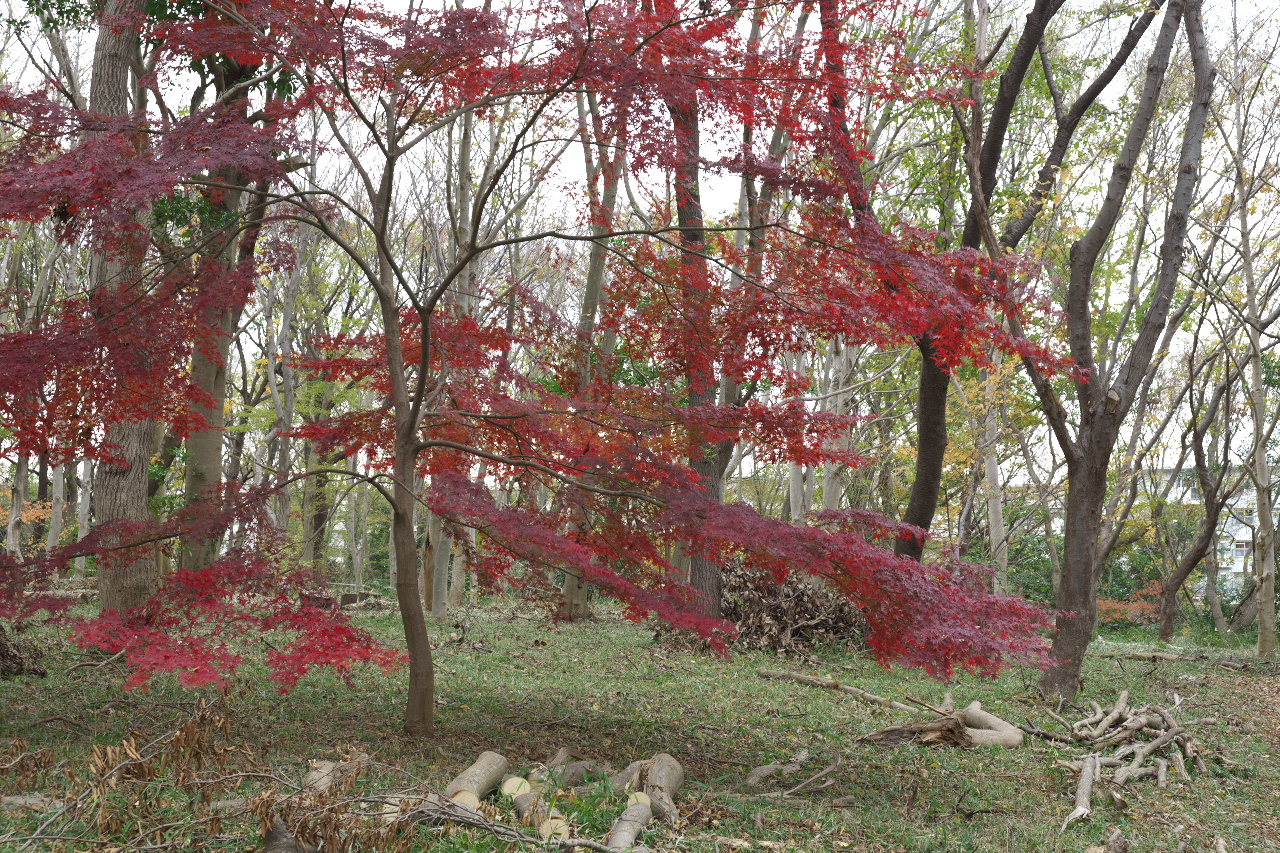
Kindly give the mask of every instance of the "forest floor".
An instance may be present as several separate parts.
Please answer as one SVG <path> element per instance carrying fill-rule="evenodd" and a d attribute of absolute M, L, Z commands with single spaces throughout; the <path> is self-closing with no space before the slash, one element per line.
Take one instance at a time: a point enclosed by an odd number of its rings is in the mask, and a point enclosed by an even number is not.
<path fill-rule="evenodd" d="M 963 675 L 945 687 L 916 672 L 883 669 L 860 652 L 822 647 L 801 661 L 751 653 L 724 657 L 671 649 L 601 605 L 593 622 L 554 627 L 519 602 L 505 600 L 459 611 L 437 632 L 437 736 L 428 743 L 398 733 L 404 674 L 361 669 L 348 685 L 329 674 L 310 674 L 285 696 L 258 669 L 246 666 L 225 690 L 183 691 L 166 678 L 144 692 L 125 692 L 117 665 L 68 669 L 88 659 L 54 631 L 42 631 L 49 677 L 0 681 L 0 795 L 49 798 L 0 809 L 0 851 L 262 850 L 262 822 L 252 811 L 211 812 L 208 801 L 246 796 L 265 813 L 271 791 L 283 799 L 296 791 L 310 761 L 366 753 L 372 762 L 351 790 L 317 807 L 283 804 L 291 821 L 309 815 L 310 829 L 354 850 L 510 851 L 535 848 L 500 842 L 483 830 L 456 826 L 382 829 L 376 817 L 361 818 L 359 798 L 441 787 L 485 750 L 501 751 L 514 769 L 530 767 L 566 745 L 616 768 L 667 751 L 687 770 L 677 826 L 653 823 L 643 839 L 651 850 L 721 853 L 742 850 L 851 851 L 1085 851 L 1120 830 L 1131 853 L 1214 850 L 1219 837 L 1228 852 L 1280 850 L 1280 668 L 1231 654 L 1235 669 L 1222 666 L 1222 649 L 1202 661 L 1148 662 L 1090 655 L 1078 704 L 1109 705 L 1126 689 L 1134 705 L 1150 702 L 1173 708 L 1180 721 L 1215 718 L 1194 728 L 1210 771 L 1162 789 L 1149 780 L 1132 783 L 1122 812 L 1095 795 L 1092 819 L 1058 830 L 1073 803 L 1076 775 L 1053 764 L 1081 751 L 1031 738 L 1022 749 L 878 746 L 856 740 L 872 730 L 929 716 L 874 708 L 841 693 L 757 677 L 761 666 L 830 677 L 900 701 L 908 695 L 936 704 L 949 689 L 960 706 L 976 699 L 1008 721 L 1058 729 L 1033 691 L 1037 672 L 1015 670 L 994 681 Z M 833 784 L 809 795 L 749 797 L 741 782 L 758 765 L 795 761 L 801 768 L 764 789 L 791 788 L 839 756 Z M 601 840 L 624 805 L 601 786 L 560 802 L 576 835 Z M 399 632 L 395 611 L 370 611 L 357 620 L 391 642 Z M 492 820 L 512 820 L 500 804 L 486 810 Z M 1137 650 L 1137 646 L 1100 643 L 1109 652 Z M 104 775 L 122 762 L 130 766 L 105 783 Z M 1076 720 L 1085 714 L 1066 707 L 1062 716 Z"/>

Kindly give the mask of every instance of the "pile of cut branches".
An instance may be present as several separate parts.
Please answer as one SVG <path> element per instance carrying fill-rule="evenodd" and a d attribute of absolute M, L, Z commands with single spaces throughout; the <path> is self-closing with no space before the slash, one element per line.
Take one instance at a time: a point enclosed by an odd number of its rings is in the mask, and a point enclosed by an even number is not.
<path fill-rule="evenodd" d="M 802 572 L 791 572 L 780 584 L 768 571 L 756 571 L 734 561 L 724 568 L 722 592 L 722 616 L 737 626 L 738 633 L 732 644 L 741 649 L 800 654 L 818 644 L 850 644 L 857 648 L 864 648 L 868 625 L 862 612 L 848 599 Z M 677 648 L 699 650 L 707 647 L 707 641 L 689 632 L 673 631 L 660 623 L 654 638 Z"/>
<path fill-rule="evenodd" d="M 0 677 L 12 677 L 22 675 L 37 675 L 42 677 L 47 675 L 47 670 L 38 662 L 41 654 L 35 643 L 28 639 L 12 637 L 0 625 Z"/>
<path fill-rule="evenodd" d="M 754 571 L 741 565 L 732 565 L 726 568 L 723 577 L 722 613 L 738 626 L 737 646 L 754 650 L 798 652 L 817 644 L 851 643 L 863 648 L 868 628 L 865 618 L 857 607 L 837 591 L 826 587 L 816 579 L 801 572 L 792 572 L 779 584 L 768 571 Z"/>
<path fill-rule="evenodd" d="M 1208 772 L 1199 746 L 1193 734 L 1168 711 L 1157 705 L 1128 706 L 1129 691 L 1122 691 L 1109 710 L 1092 701 L 1089 716 L 1071 723 L 1051 711 L 1050 715 L 1071 732 L 1069 736 L 1041 730 L 1029 725 L 1023 731 L 1058 742 L 1076 744 L 1091 751 L 1073 760 L 1061 761 L 1056 764 L 1079 774 L 1074 808 L 1062 825 L 1062 830 L 1077 820 L 1086 820 L 1091 812 L 1091 799 L 1096 783 L 1106 782 L 1107 795 L 1116 806 L 1123 808 L 1126 804 L 1122 791 L 1128 784 L 1144 779 L 1154 779 L 1160 788 L 1168 785 L 1170 768 L 1185 782 L 1192 781 L 1187 767 L 1189 763 L 1201 774 Z"/>

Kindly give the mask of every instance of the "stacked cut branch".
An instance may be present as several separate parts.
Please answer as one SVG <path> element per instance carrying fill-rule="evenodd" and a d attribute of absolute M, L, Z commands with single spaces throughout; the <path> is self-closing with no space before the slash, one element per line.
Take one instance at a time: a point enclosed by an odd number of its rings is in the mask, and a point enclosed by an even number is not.
<path fill-rule="evenodd" d="M 1071 731 L 1069 737 L 1027 727 L 1026 731 L 1060 742 L 1069 741 L 1091 749 L 1090 753 L 1072 761 L 1057 762 L 1061 766 L 1078 773 L 1075 807 L 1061 826 L 1063 830 L 1072 823 L 1087 819 L 1091 812 L 1090 804 L 1094 786 L 1104 780 L 1110 785 L 1108 793 L 1118 806 L 1125 806 L 1121 789 L 1135 781 L 1152 778 L 1160 788 L 1168 786 L 1170 765 L 1181 780 L 1189 782 L 1188 762 L 1200 773 L 1208 772 L 1195 737 L 1165 709 L 1156 705 L 1130 706 L 1128 692 L 1123 690 L 1108 709 L 1092 701 L 1091 714 L 1071 724 L 1054 713 L 1053 717 Z"/>

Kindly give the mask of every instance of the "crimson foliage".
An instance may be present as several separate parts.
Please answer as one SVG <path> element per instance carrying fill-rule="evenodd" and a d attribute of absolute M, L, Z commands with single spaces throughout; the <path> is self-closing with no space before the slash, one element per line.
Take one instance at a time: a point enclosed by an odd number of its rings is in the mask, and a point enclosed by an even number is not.
<path fill-rule="evenodd" d="M 71 294 L 33 326 L 0 333 L 0 411 L 20 452 L 111 458 L 99 426 L 160 416 L 181 436 L 202 425 L 184 371 L 194 347 L 208 344 L 199 317 L 247 299 L 259 269 L 204 260 L 206 241 L 238 224 L 186 228 L 184 244 L 139 212 L 207 202 L 228 170 L 265 186 L 284 179 L 284 153 L 306 148 L 296 118 L 312 109 L 368 120 L 362 106 L 380 97 L 426 135 L 463 112 L 509 107 L 551 120 L 585 90 L 600 99 L 601 133 L 625 146 L 636 174 L 657 173 L 680 164 L 668 114 L 673 105 L 696 103 L 706 129 L 783 127 L 793 146 L 785 162 L 748 140 L 702 168 L 747 177 L 791 200 L 787 221 L 760 224 L 745 252 L 728 231 L 712 232 L 699 272 L 671 239 L 674 211 L 654 205 L 651 228 L 617 235 L 604 325 L 616 334 L 617 348 L 603 352 L 516 281 L 477 281 L 478 312 L 464 313 L 447 300 L 423 310 L 424 293 L 407 293 L 396 340 L 377 335 L 313 341 L 322 356 L 297 363 L 323 379 L 361 384 L 386 399 L 389 343 L 399 344 L 430 397 L 417 437 L 427 504 L 450 524 L 481 532 L 472 562 L 486 574 L 545 589 L 547 569 L 570 569 L 624 601 L 637 619 L 649 614 L 709 634 L 728 627 L 706 618 L 668 557 L 670 542 L 720 562 L 733 559 L 781 578 L 793 570 L 818 574 L 864 609 L 877 656 L 946 677 L 958 667 L 990 674 L 1013 662 L 1043 663 L 1046 614 L 1020 600 L 986 593 L 980 568 L 958 564 L 924 565 L 892 555 L 900 525 L 862 512 L 822 513 L 795 525 L 712 500 L 688 462 L 692 449 L 751 440 L 762 462 L 863 464 L 841 441 L 853 420 L 814 411 L 800 400 L 806 380 L 786 366 L 792 356 L 825 344 L 896 346 L 931 331 L 948 363 L 985 359 L 992 346 L 1049 360 L 1047 354 L 1004 333 L 989 317 L 1035 303 L 1014 260 L 998 267 L 974 252 L 934 252 L 931 235 L 908 227 L 883 228 L 869 208 L 859 121 L 839 106 L 859 98 L 874 107 L 896 100 L 955 100 L 956 68 L 906 62 L 893 2 L 823 5 L 877 35 L 854 43 L 806 31 L 767 48 L 744 32 L 755 7 L 614 2 L 449 10 L 401 16 L 355 5 L 289 0 L 251 0 L 136 24 L 161 47 L 153 91 L 191 61 L 219 54 L 262 72 L 257 82 L 187 116 L 137 114 L 111 121 L 59 105 L 51 91 L 0 91 L 0 112 L 16 129 L 0 156 L 0 217 L 11 222 L 58 218 L 61 239 L 86 241 L 136 272 L 122 291 Z M 180 671 L 187 683 L 202 683 L 239 664 L 239 653 L 220 641 L 228 631 L 275 630 L 292 639 L 267 656 L 284 687 L 313 665 L 391 659 L 333 613 L 298 603 L 314 580 L 294 569 L 253 508 L 265 494 L 228 487 L 218 533 L 227 545 L 212 566 L 172 575 L 143 613 L 106 615 L 82 626 L 82 642 L 130 654 L 137 683 L 157 671 Z M 300 433 L 322 445 L 365 451 L 386 471 L 396 439 L 390 410 L 377 408 L 310 424 Z M 320 221 L 337 237 L 346 228 L 323 197 L 300 192 L 276 200 L 271 215 Z M 740 406 L 689 405 L 691 375 L 751 389 Z M 133 543 L 187 534 L 201 521 L 177 513 L 153 529 L 127 531 Z M 14 603 L 35 579 L 30 568 L 7 565 L 13 614 L 35 605 Z"/>

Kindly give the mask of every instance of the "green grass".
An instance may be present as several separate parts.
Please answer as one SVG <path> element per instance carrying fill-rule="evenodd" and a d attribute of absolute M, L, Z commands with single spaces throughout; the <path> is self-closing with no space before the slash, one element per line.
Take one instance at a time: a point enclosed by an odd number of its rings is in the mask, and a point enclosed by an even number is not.
<path fill-rule="evenodd" d="M 870 746 L 857 736 L 912 717 L 860 704 L 845 695 L 755 676 L 761 666 L 822 674 L 894 699 L 909 695 L 935 704 L 948 688 L 961 705 L 975 699 L 1007 720 L 1055 727 L 1034 694 L 1035 672 L 1015 671 L 994 682 L 963 676 L 945 687 L 911 671 L 889 671 L 846 649 L 819 649 L 802 664 L 753 653 L 725 658 L 670 650 L 654 643 L 650 631 L 606 613 L 588 624 L 552 628 L 517 602 L 504 601 L 456 614 L 468 627 L 439 630 L 437 737 L 428 743 L 399 735 L 404 675 L 361 670 L 349 686 L 327 673 L 309 676 L 284 697 L 254 668 L 244 670 L 227 690 L 182 691 L 170 680 L 158 680 L 147 693 L 124 693 L 115 665 L 64 673 L 82 658 L 53 632 L 44 632 L 50 678 L 0 682 L 0 749 L 21 738 L 26 762 L 0 773 L 0 793 L 63 797 L 85 791 L 94 780 L 89 751 L 119 744 L 129 735 L 141 745 L 180 726 L 201 699 L 226 718 L 230 731 L 148 764 L 152 777 L 125 782 L 45 832 L 79 839 L 36 841 L 32 850 L 107 850 L 131 840 L 141 849 L 261 850 L 261 824 L 252 814 L 211 821 L 201 800 L 256 795 L 269 786 L 286 796 L 301 779 L 308 761 L 362 749 L 378 763 L 359 781 L 354 794 L 373 796 L 443 785 L 484 749 L 496 749 L 521 769 L 568 745 L 617 768 L 664 750 L 682 761 L 689 779 L 679 798 L 684 820 L 678 827 L 653 826 L 645 841 L 653 850 L 729 851 L 728 839 L 770 842 L 798 851 L 1081 851 L 1121 829 L 1133 851 L 1208 850 L 1219 835 L 1231 851 L 1280 849 L 1280 680 L 1275 669 L 1258 665 L 1234 672 L 1209 661 L 1152 664 L 1114 658 L 1089 658 L 1079 702 L 1108 704 L 1125 688 L 1136 702 L 1180 703 L 1179 720 L 1216 717 L 1220 722 L 1195 729 L 1210 756 L 1210 774 L 1160 790 L 1149 781 L 1134 783 L 1127 811 L 1114 811 L 1097 796 L 1092 821 L 1057 831 L 1072 804 L 1073 775 L 1052 766 L 1055 759 L 1079 753 L 1034 740 L 1018 750 Z M 347 840 L 352 849 L 471 851 L 510 849 L 478 829 L 417 827 L 385 839 L 371 822 L 350 817 L 356 803 L 312 815 L 312 827 L 363 831 Z M 746 798 L 738 787 L 750 768 L 803 754 L 802 770 L 781 783 L 792 786 L 840 757 L 834 785 L 806 797 Z M 623 804 L 601 788 L 559 805 L 575 822 L 575 834 L 602 839 Z M 16 850 L 47 814 L 0 810 L 0 851 Z M 399 633 L 395 612 L 363 614 L 358 621 L 391 642 Z M 208 787 L 190 783 L 249 771 L 279 778 L 241 777 Z M 1144 638 L 1127 636 L 1103 645 L 1112 651 L 1135 648 Z M 510 820 L 499 802 L 494 817 Z"/>

